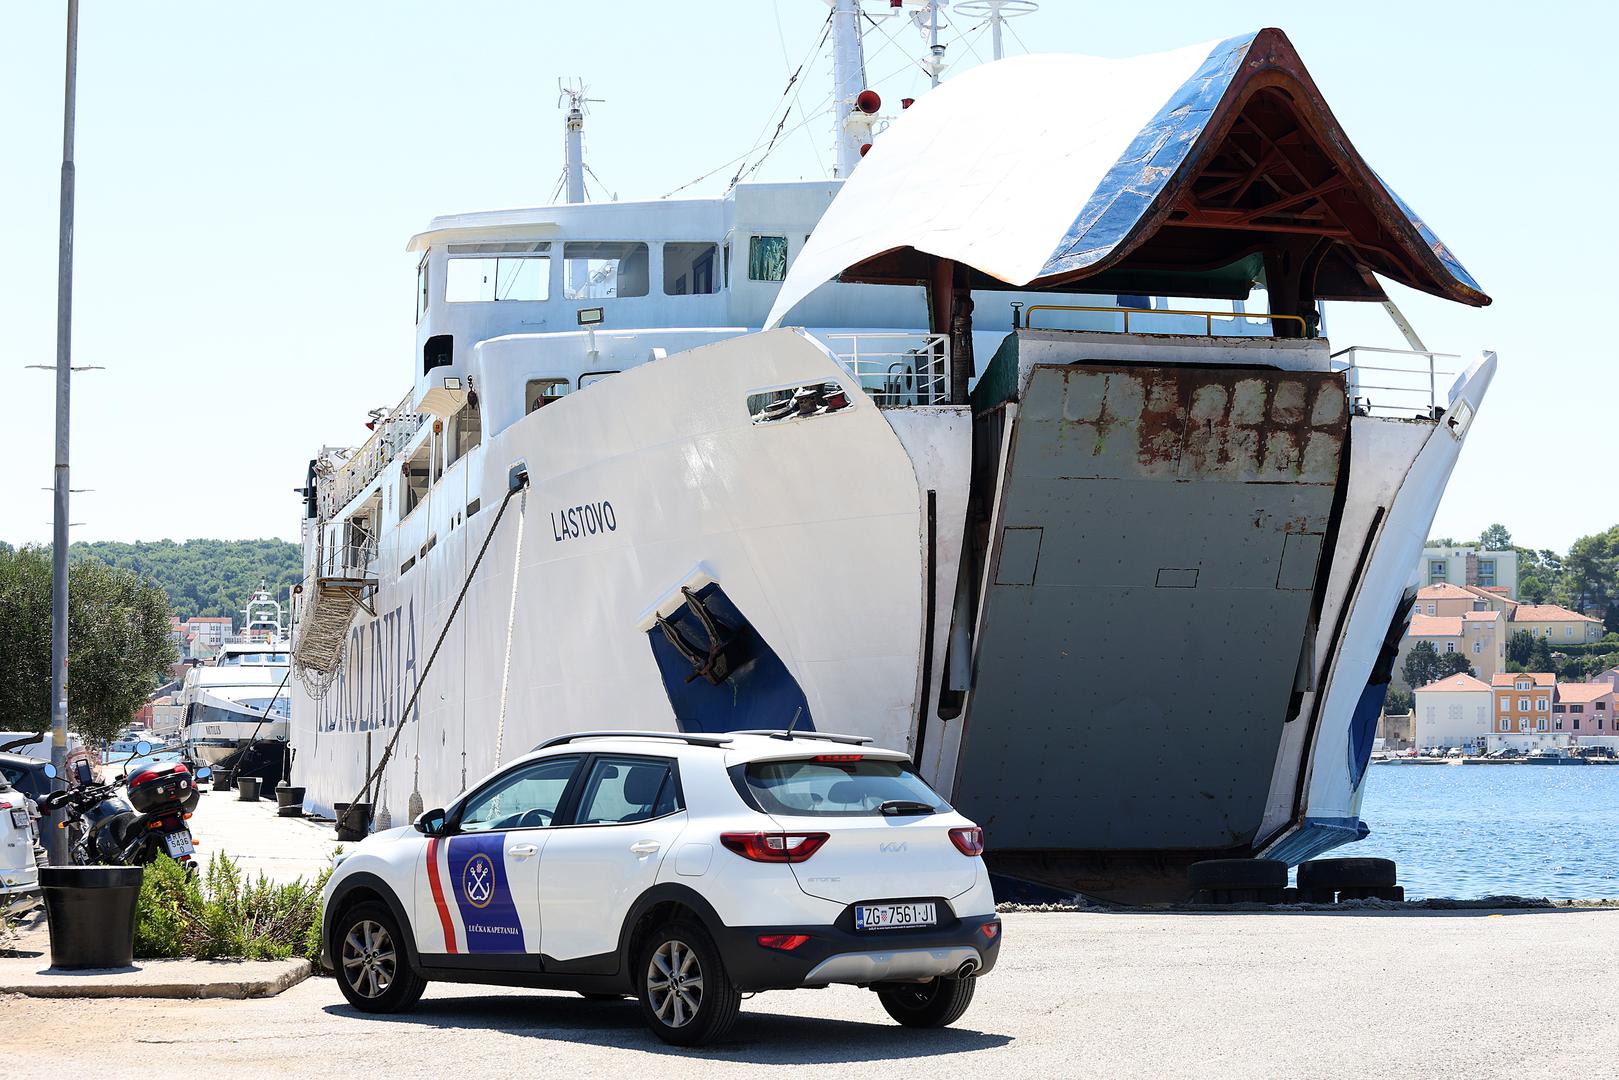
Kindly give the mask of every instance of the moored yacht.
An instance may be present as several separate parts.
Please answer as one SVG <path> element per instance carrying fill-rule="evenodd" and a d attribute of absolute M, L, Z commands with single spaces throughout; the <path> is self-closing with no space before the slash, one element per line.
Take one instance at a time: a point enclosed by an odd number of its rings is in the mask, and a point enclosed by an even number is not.
<path fill-rule="evenodd" d="M 291 703 L 289 690 L 290 650 L 282 620 L 281 605 L 262 589 L 254 593 L 245 611 L 242 629 L 234 638 L 223 643 L 215 657 L 188 670 L 179 697 L 183 708 L 183 742 L 187 755 L 199 763 L 213 765 L 253 741 L 287 740 Z"/>

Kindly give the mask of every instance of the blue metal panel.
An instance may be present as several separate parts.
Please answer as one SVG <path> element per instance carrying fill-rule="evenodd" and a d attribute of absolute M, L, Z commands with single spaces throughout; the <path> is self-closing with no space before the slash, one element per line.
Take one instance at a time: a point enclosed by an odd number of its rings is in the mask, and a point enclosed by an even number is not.
<path fill-rule="evenodd" d="M 1090 266 L 1108 255 L 1131 231 L 1186 158 L 1230 84 L 1256 35 L 1252 33 L 1224 40 L 1139 133 L 1098 186 L 1041 271 L 1040 278 L 1070 272 Z"/>
<path fill-rule="evenodd" d="M 1301 827 L 1261 853 L 1262 857 L 1284 860 L 1291 866 L 1311 859 L 1337 847 L 1364 839 L 1371 831 L 1358 817 L 1306 817 Z"/>
<path fill-rule="evenodd" d="M 694 673 L 692 664 L 669 641 L 659 626 L 653 627 L 646 633 L 680 732 L 718 733 L 737 730 L 787 728 L 797 715 L 797 730 L 815 730 L 805 693 L 777 653 L 716 583 L 709 583 L 695 594 L 722 627 L 738 636 L 732 655 L 735 665 L 718 685 Z M 670 615 L 667 621 L 699 648 L 707 641 L 706 633 L 688 604 Z"/>
<path fill-rule="evenodd" d="M 1223 40 L 1142 129 L 1098 185 L 1037 276 L 1041 278 L 1079 271 L 1107 257 L 1131 232 L 1182 165 L 1232 83 L 1258 33 L 1251 33 Z M 1478 292 L 1483 289 L 1449 249 L 1380 176 L 1376 178 L 1425 243 L 1457 281 Z"/>

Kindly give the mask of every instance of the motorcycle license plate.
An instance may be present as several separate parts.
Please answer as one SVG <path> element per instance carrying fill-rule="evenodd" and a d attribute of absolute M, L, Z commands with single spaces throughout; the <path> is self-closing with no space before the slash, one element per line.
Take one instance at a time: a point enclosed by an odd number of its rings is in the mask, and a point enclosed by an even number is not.
<path fill-rule="evenodd" d="M 11 808 L 10 813 L 13 826 L 17 828 L 28 828 L 29 820 L 27 809 L 17 808 Z"/>
<path fill-rule="evenodd" d="M 897 929 L 931 926 L 936 924 L 936 906 L 932 903 L 904 903 L 894 904 L 857 905 L 855 909 L 855 928 L 861 931 Z"/>
<path fill-rule="evenodd" d="M 164 838 L 168 855 L 172 858 L 179 858 L 193 853 L 194 849 L 191 838 L 187 832 L 168 833 Z"/>

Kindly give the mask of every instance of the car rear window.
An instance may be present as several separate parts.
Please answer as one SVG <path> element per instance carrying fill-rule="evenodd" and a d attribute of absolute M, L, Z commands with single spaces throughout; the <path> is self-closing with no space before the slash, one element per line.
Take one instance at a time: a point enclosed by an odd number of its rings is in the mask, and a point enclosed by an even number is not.
<path fill-rule="evenodd" d="M 815 759 L 757 762 L 744 766 L 743 777 L 748 793 L 763 812 L 801 816 L 878 816 L 884 803 L 922 803 L 936 813 L 950 809 L 943 799 L 905 762 L 862 758 L 842 761 Z"/>

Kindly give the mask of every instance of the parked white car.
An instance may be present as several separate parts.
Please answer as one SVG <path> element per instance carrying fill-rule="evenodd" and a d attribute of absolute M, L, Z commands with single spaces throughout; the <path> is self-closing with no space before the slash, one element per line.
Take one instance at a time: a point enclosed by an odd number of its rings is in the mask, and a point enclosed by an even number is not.
<path fill-rule="evenodd" d="M 39 902 L 40 890 L 36 857 L 37 835 L 37 812 L 26 795 L 11 785 L 4 772 L 0 772 L 0 914 L 17 914 L 32 908 Z"/>
<path fill-rule="evenodd" d="M 428 810 L 413 825 L 375 834 L 338 857 L 324 897 L 327 957 L 350 1004 L 369 1013 L 411 1008 L 430 979 L 574 990 L 590 998 L 636 996 L 651 1029 L 668 1042 L 693 1046 L 720 1038 L 734 1021 L 744 992 L 844 983 L 871 988 L 899 1023 L 927 1028 L 953 1023 L 970 1004 L 977 978 L 995 966 L 1001 937 L 978 827 L 951 809 L 916 773 L 903 753 L 871 747 L 863 739 L 814 733 L 695 734 L 606 732 L 556 738 L 485 778 L 445 809 Z"/>

